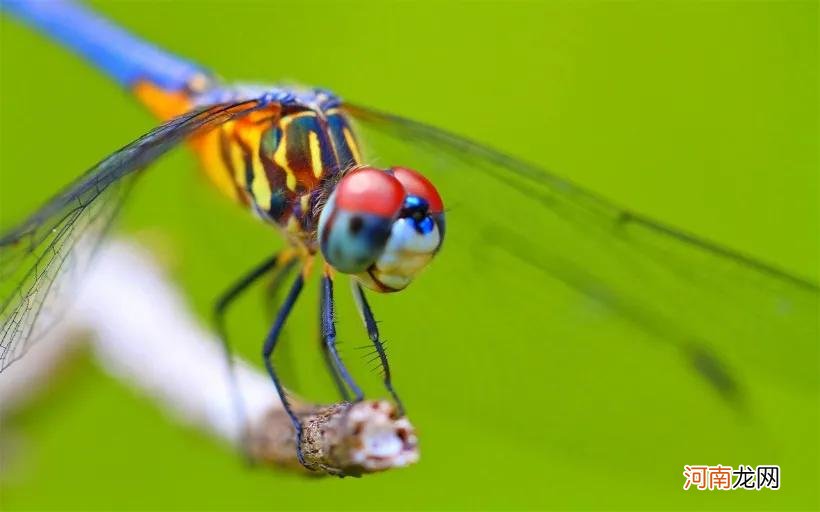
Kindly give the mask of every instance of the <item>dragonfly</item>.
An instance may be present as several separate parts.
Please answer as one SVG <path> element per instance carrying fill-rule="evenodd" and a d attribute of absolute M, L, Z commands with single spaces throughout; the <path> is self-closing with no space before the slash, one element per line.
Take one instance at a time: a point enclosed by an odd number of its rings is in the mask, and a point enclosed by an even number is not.
<path fill-rule="evenodd" d="M 492 247 L 481 246 L 478 251 L 502 250 L 522 266 L 551 276 L 673 343 L 720 395 L 731 401 L 740 400 L 741 387 L 710 342 L 731 326 L 763 340 L 785 339 L 804 349 L 815 345 L 818 285 L 811 280 L 624 207 L 557 174 L 441 128 L 345 100 L 322 88 L 227 83 L 205 68 L 159 49 L 75 2 L 4 1 L 1 8 L 84 57 L 145 105 L 163 123 L 105 158 L 0 237 L 0 277 L 12 287 L 0 306 L 0 372 L 18 359 L 52 326 L 65 273 L 90 261 L 93 245 L 103 237 L 139 175 L 164 154 L 186 141 L 198 157 L 205 174 L 222 194 L 277 231 L 287 246 L 243 275 L 215 301 L 215 323 L 230 362 L 233 356 L 224 323 L 229 307 L 253 284 L 270 275 L 277 284 L 296 273 L 262 346 L 263 363 L 299 437 L 301 433 L 300 417 L 292 407 L 273 358 L 284 325 L 315 265 L 320 267 L 320 344 L 328 370 L 344 400 L 361 401 L 364 395 L 337 350 L 334 281 L 338 275 L 350 275 L 354 300 L 382 370 L 383 384 L 403 415 L 405 410 L 392 382 L 389 362 L 367 294 L 403 291 L 441 251 L 446 232 L 444 196 L 417 164 L 380 167 L 369 164 L 359 136 L 363 131 L 401 146 L 408 160 L 424 161 L 447 179 L 465 184 L 479 174 L 498 182 L 501 213 L 460 225 L 475 230 L 478 239 L 494 241 Z M 513 221 L 516 205 L 522 202 L 538 207 L 539 215 Z M 813 385 L 816 375 L 803 379 Z"/>

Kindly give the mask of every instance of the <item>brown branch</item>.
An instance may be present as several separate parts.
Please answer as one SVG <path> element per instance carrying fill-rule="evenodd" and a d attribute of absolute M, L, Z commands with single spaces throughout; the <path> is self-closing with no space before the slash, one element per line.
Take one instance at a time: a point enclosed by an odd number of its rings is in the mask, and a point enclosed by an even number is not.
<path fill-rule="evenodd" d="M 415 431 L 406 417 L 398 417 L 395 406 L 386 401 L 366 401 L 353 404 L 341 403 L 323 407 L 301 408 L 299 415 L 303 423 L 301 446 L 306 465 L 316 474 L 326 474 L 340 476 L 354 476 L 406 466 L 417 461 L 419 456 Z M 252 458 L 261 462 L 292 468 L 301 468 L 296 456 L 295 433 L 289 418 L 281 407 L 269 411 L 260 422 L 251 426 L 248 436 L 248 448 Z"/>

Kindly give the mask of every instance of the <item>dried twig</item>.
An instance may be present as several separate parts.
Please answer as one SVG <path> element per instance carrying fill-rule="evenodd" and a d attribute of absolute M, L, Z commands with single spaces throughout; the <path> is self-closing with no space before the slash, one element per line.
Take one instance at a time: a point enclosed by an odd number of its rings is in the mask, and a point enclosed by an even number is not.
<path fill-rule="evenodd" d="M 340 476 L 358 476 L 362 474 L 406 466 L 418 461 L 417 439 L 413 428 L 406 417 L 397 417 L 395 406 L 385 401 L 365 401 L 356 404 L 344 403 L 304 410 L 300 414 L 303 424 L 301 445 L 306 464 L 313 471 Z M 249 441 L 250 454 L 254 459 L 279 465 L 296 468 L 301 467 L 295 456 L 295 436 L 289 419 L 282 409 L 272 411 L 257 424 L 251 426 Z"/>

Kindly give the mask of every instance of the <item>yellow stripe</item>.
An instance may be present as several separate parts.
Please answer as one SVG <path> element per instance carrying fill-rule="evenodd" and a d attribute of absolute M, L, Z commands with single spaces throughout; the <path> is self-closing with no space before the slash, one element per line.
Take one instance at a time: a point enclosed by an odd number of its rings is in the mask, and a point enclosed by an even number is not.
<path fill-rule="evenodd" d="M 270 209 L 272 195 L 270 185 L 259 154 L 259 148 L 261 141 L 261 131 L 258 129 L 250 129 L 251 134 L 250 140 L 246 142 L 252 152 L 251 157 L 253 178 L 253 182 L 251 188 L 256 204 L 266 211 Z"/>
<path fill-rule="evenodd" d="M 286 184 L 287 188 L 292 191 L 295 191 L 297 182 L 294 173 L 287 169 Z"/>
<path fill-rule="evenodd" d="M 271 201 L 272 196 L 269 183 L 264 173 L 260 173 L 257 165 L 254 165 L 254 180 L 251 188 L 255 201 L 260 207 L 266 211 L 270 209 Z"/>
<path fill-rule="evenodd" d="M 272 159 L 286 172 L 286 185 L 289 190 L 295 191 L 296 185 L 296 177 L 289 165 L 286 155 L 288 134 L 287 133 L 287 128 L 294 117 L 286 117 L 281 120 L 279 126 L 281 130 L 282 137 Z"/>
<path fill-rule="evenodd" d="M 308 135 L 311 160 L 311 166 L 315 177 L 318 178 L 324 173 L 321 156 L 321 148 L 320 148 L 318 136 L 315 132 L 311 131 Z"/>
<path fill-rule="evenodd" d="M 343 134 L 346 142 L 357 164 L 361 162 L 361 156 L 356 142 L 350 130 L 345 126 L 343 129 Z"/>

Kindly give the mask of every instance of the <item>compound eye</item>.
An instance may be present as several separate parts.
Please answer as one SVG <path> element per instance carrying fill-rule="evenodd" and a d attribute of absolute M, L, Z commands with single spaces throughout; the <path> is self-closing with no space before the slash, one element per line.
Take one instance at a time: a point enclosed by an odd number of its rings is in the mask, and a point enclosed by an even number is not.
<path fill-rule="evenodd" d="M 420 197 L 428 203 L 430 214 L 438 214 L 443 212 L 443 202 L 436 188 L 426 177 L 414 170 L 402 167 L 391 167 L 393 177 L 400 182 L 407 194 Z"/>
<path fill-rule="evenodd" d="M 352 274 L 364 272 L 384 251 L 394 223 L 401 213 L 405 200 L 406 192 L 401 183 L 394 177 L 385 171 L 369 167 L 363 167 L 347 174 L 340 180 L 320 214 L 318 234 L 321 250 L 326 260 L 338 271 Z"/>
<path fill-rule="evenodd" d="M 381 170 L 370 167 L 363 167 L 352 172 L 343 177 L 335 189 L 336 207 L 347 212 L 374 215 L 379 217 L 393 219 L 398 215 L 403 205 L 406 192 L 402 183 L 395 177 Z"/>

